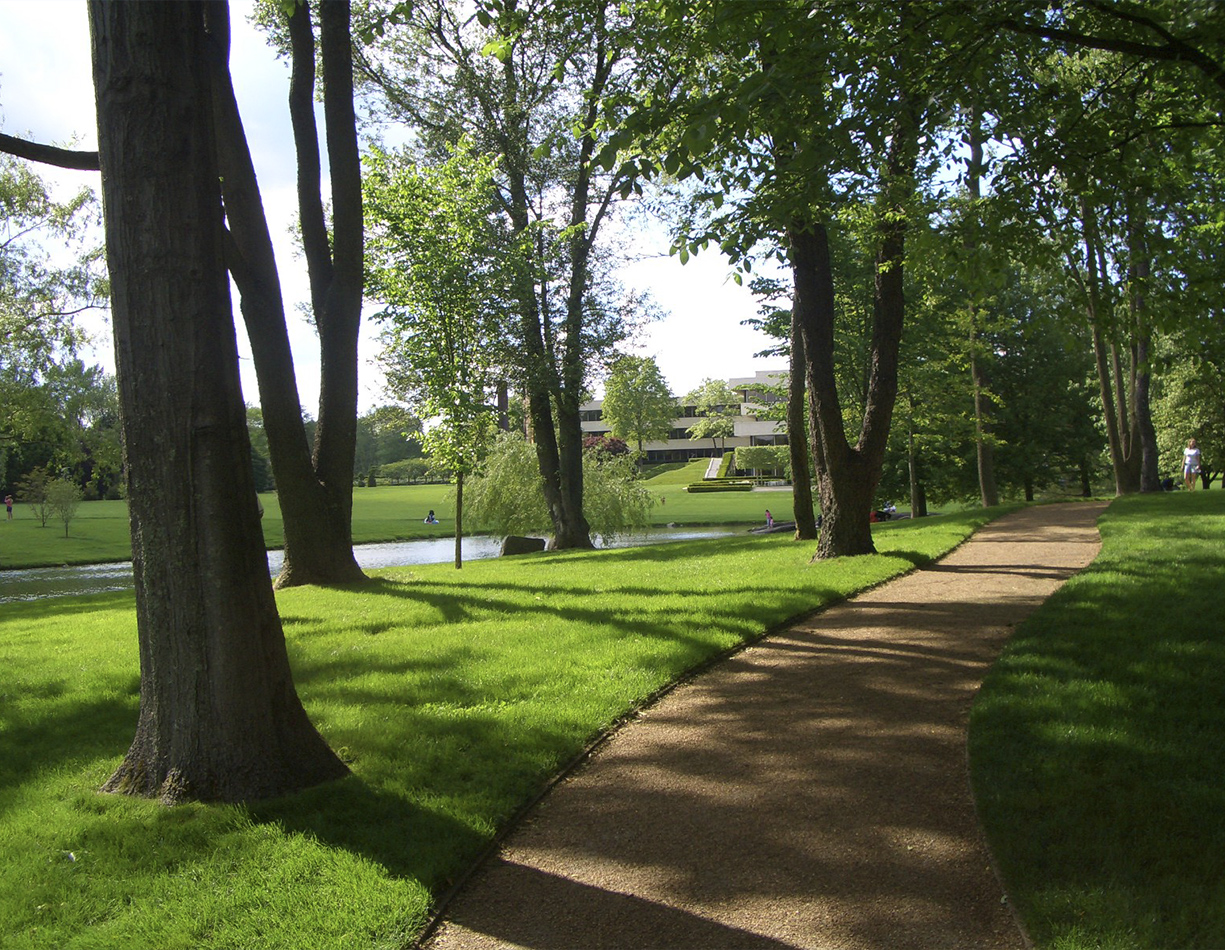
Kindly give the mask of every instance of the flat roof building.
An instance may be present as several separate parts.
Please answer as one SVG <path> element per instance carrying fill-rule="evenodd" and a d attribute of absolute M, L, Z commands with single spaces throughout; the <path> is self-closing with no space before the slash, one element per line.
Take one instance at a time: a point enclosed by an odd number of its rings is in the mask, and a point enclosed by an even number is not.
<path fill-rule="evenodd" d="M 683 461 L 695 458 L 721 457 L 726 451 L 733 451 L 737 446 L 780 445 L 788 443 L 785 423 L 758 417 L 766 409 L 786 400 L 785 389 L 781 395 L 769 387 L 786 387 L 788 376 L 787 370 L 756 371 L 755 376 L 727 379 L 728 386 L 740 396 L 733 434 L 725 439 L 691 439 L 687 432 L 698 420 L 695 408 L 678 403 L 677 416 L 673 419 L 671 433 L 666 440 L 643 442 L 643 451 L 648 463 Z M 612 430 L 602 420 L 602 399 L 582 404 L 579 412 L 584 435 L 610 435 Z"/>

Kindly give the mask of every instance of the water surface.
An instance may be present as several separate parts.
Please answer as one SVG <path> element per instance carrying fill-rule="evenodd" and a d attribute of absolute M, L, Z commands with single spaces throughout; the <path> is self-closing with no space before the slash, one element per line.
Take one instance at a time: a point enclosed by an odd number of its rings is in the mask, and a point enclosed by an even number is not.
<path fill-rule="evenodd" d="M 102 564 L 7 570 L 0 571 L 0 603 L 51 597 L 73 596 L 134 589 L 131 562 L 113 562 Z M 364 569 L 451 562 L 454 557 L 454 538 L 437 538 L 373 544 L 355 545 L 354 552 L 359 565 Z M 728 536 L 743 533 L 744 529 L 727 526 L 682 528 L 652 528 L 646 534 L 623 538 L 604 546 L 620 548 L 675 541 Z M 462 539 L 463 560 L 477 560 L 498 556 L 501 545 L 499 540 L 482 536 Z M 283 556 L 280 550 L 268 551 L 269 568 L 273 576 L 279 571 Z"/>

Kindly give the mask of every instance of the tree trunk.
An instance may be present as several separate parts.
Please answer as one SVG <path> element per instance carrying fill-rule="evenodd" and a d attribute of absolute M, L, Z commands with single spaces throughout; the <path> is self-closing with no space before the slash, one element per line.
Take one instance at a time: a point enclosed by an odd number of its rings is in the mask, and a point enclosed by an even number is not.
<path fill-rule="evenodd" d="M 816 460 L 816 478 L 823 517 L 815 558 L 874 553 L 868 514 L 878 478 L 872 479 L 868 458 L 848 444 L 843 427 L 834 371 L 834 293 L 827 234 L 823 225 L 816 224 L 804 230 L 795 227 L 788 233 L 794 282 L 793 315 L 803 336 L 810 403 L 811 440 Z"/>
<path fill-rule="evenodd" d="M 1141 198 L 1141 207 L 1129 207 L 1129 269 L 1131 324 L 1135 336 L 1136 370 L 1133 394 L 1133 415 L 1140 444 L 1140 491 L 1145 492 L 1160 492 L 1161 488 L 1159 453 L 1150 405 L 1151 371 L 1151 329 L 1147 312 L 1146 297 L 1150 266 L 1147 237 L 1147 215 Z"/>
<path fill-rule="evenodd" d="M 809 462 L 809 446 L 805 422 L 805 389 L 804 380 L 805 354 L 802 334 L 793 313 L 790 330 L 790 355 L 787 424 L 793 491 L 793 511 L 796 524 L 795 540 L 815 540 L 818 534 L 812 494 L 812 479 Z"/>
<path fill-rule="evenodd" d="M 330 0 L 319 5 L 320 45 L 324 92 L 324 114 L 331 189 L 331 229 L 326 221 L 322 200 L 319 146 L 313 106 L 315 50 L 308 3 L 299 3 L 289 21 L 293 54 L 290 103 L 298 165 L 298 192 L 303 243 L 311 284 L 312 306 L 320 344 L 320 399 L 312 461 L 319 489 L 313 493 L 319 504 L 313 516 L 325 524 L 315 535 L 317 546 L 297 548 L 295 561 L 287 559 L 277 583 L 281 586 L 311 583 L 352 583 L 365 579 L 352 554 L 351 513 L 356 438 L 358 341 L 362 303 L 364 242 L 360 166 L 353 101 L 352 49 L 349 0 Z"/>
<path fill-rule="evenodd" d="M 141 673 L 139 719 L 134 742 L 105 790 L 163 798 L 244 801 L 292 792 L 348 773 L 309 722 L 295 691 L 268 573 L 252 478 L 223 245 L 223 222 L 213 130 L 203 3 L 111 3 L 95 0 L 89 5 L 117 365 L 126 451 Z"/>
<path fill-rule="evenodd" d="M 793 314 L 800 326 L 806 356 L 813 452 L 816 458 L 822 522 L 815 559 L 874 553 L 869 514 L 880 479 L 898 385 L 898 359 L 904 314 L 903 273 L 906 226 L 905 202 L 914 195 L 913 177 L 918 148 L 918 121 L 907 95 L 899 91 L 894 127 L 881 185 L 871 350 L 865 410 L 857 444 L 852 448 L 846 437 L 836 381 L 834 358 L 835 299 L 827 233 L 823 224 L 794 225 L 788 229 L 794 284 Z"/>
<path fill-rule="evenodd" d="M 456 477 L 455 533 L 454 556 L 454 563 L 457 570 L 462 569 L 463 508 L 464 473 L 458 470 Z"/>
<path fill-rule="evenodd" d="M 979 325 L 980 311 L 975 294 L 971 290 L 970 313 L 970 365 L 974 396 L 977 465 L 982 507 L 992 507 L 998 504 L 999 499 L 994 472 L 994 443 L 992 437 L 992 418 L 994 414 L 994 404 L 989 392 L 990 381 L 986 366 L 986 360 L 979 341 Z M 977 227 L 977 205 L 981 198 L 981 175 L 983 160 L 982 135 L 980 125 L 981 115 L 976 108 L 970 126 L 970 153 L 967 168 L 969 194 L 974 206 L 974 232 L 966 238 L 966 248 L 973 253 L 978 247 Z"/>
<path fill-rule="evenodd" d="M 1124 443 L 1126 426 L 1125 402 L 1121 399 L 1116 403 L 1115 388 L 1112 384 L 1111 353 L 1104 337 L 1101 293 L 1102 283 L 1105 277 L 1095 211 L 1083 198 L 1081 204 L 1083 238 L 1085 246 L 1085 282 L 1087 312 L 1093 341 L 1095 360 L 1109 449 L 1117 496 L 1138 490 L 1138 479 L 1132 479 L 1128 463 L 1127 448 Z M 1118 379 L 1118 385 L 1123 385 L 1124 380 Z M 1117 360 L 1113 360 L 1117 374 Z"/>
<path fill-rule="evenodd" d="M 908 465 L 911 511 L 911 518 L 927 517 L 926 495 L 919 474 L 919 462 L 915 446 L 914 433 L 912 428 L 908 433 Z"/>
<path fill-rule="evenodd" d="M 365 578 L 351 551 L 351 473 L 343 479 L 341 503 L 330 500 L 327 484 L 314 467 L 304 425 L 276 264 L 260 193 L 228 70 L 229 20 L 225 3 L 212 4 L 209 21 L 212 49 L 214 110 L 218 133 L 218 151 L 230 240 L 227 261 L 241 296 L 241 308 L 252 349 L 268 445 L 284 526 L 284 560 L 277 586 L 313 583 L 353 583 Z M 325 414 L 332 420 L 345 409 L 340 407 Z M 308 101 L 310 83 L 299 75 L 297 83 L 306 85 Z M 313 69 L 313 45 L 307 37 L 307 44 Z M 336 431 L 335 426 L 326 429 L 326 439 Z M 353 346 L 353 366 L 356 373 L 356 350 Z M 313 134 L 313 125 L 302 134 Z"/>

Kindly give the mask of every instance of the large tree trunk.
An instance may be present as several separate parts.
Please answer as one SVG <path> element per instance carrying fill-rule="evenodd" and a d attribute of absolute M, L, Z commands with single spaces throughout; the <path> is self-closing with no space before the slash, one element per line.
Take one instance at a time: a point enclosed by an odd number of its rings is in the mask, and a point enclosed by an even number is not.
<path fill-rule="evenodd" d="M 241 295 L 241 308 L 252 350 L 269 450 L 284 526 L 284 561 L 277 585 L 351 583 L 364 579 L 351 550 L 351 469 L 339 487 L 340 501 L 335 501 L 322 474 L 316 471 L 304 426 L 275 257 L 253 165 L 231 83 L 228 66 L 229 20 L 226 3 L 213 3 L 210 12 L 210 34 L 213 39 L 213 93 L 226 215 L 230 227 L 229 268 Z M 302 58 L 309 56 L 310 67 L 305 78 L 298 71 L 295 93 L 312 107 L 313 43 L 309 34 L 299 40 Z M 353 346 L 342 345 L 339 357 L 323 360 L 331 369 L 350 352 L 356 374 L 356 322 L 350 323 L 341 333 L 352 333 Z M 330 426 L 316 439 L 344 438 L 344 427 Z M 319 412 L 332 420 L 347 410 L 344 404 Z M 314 135 L 313 112 L 311 122 L 300 134 Z M 317 152 L 313 163 L 317 188 Z M 355 417 L 356 401 L 349 410 Z"/>
<path fill-rule="evenodd" d="M 813 452 L 816 458 L 822 521 L 815 559 L 874 553 L 869 516 L 880 478 L 898 387 L 898 359 L 904 315 L 903 272 L 906 226 L 905 201 L 914 194 L 913 174 L 918 150 L 918 122 L 908 97 L 899 92 L 896 119 L 881 184 L 872 335 L 865 410 L 857 444 L 852 448 L 846 437 L 836 381 L 834 358 L 835 301 L 828 237 L 823 224 L 795 225 L 788 230 L 795 290 L 792 316 L 799 323 L 806 355 Z"/>
<path fill-rule="evenodd" d="M 793 314 L 803 336 L 807 365 L 811 434 L 822 515 L 816 558 L 873 553 L 869 512 L 880 475 L 879 464 L 873 478 L 871 460 L 860 448 L 851 448 L 845 436 L 834 370 L 834 293 L 827 234 L 823 225 L 815 224 L 804 230 L 795 228 L 788 234 L 794 283 Z"/>
<path fill-rule="evenodd" d="M 796 524 L 795 540 L 815 540 L 818 534 L 812 494 L 812 476 L 809 461 L 809 442 L 806 431 L 805 408 L 805 370 L 806 360 L 802 333 L 793 312 L 790 330 L 790 356 L 787 419 L 787 427 L 793 491 L 793 511 Z"/>
<path fill-rule="evenodd" d="M 278 795 L 341 776 L 348 772 L 312 727 L 296 695 L 270 583 L 255 499 L 223 247 L 223 221 L 213 134 L 203 3 L 116 3 L 93 0 L 90 9 L 107 243 L 128 478 L 141 672 L 139 719 L 134 742 L 105 789 L 175 801 L 186 799 L 240 801 Z"/>

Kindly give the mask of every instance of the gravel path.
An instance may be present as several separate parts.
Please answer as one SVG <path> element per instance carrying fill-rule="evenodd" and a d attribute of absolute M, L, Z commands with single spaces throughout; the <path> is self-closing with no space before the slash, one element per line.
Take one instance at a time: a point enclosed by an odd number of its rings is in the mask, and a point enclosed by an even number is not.
<path fill-rule="evenodd" d="M 445 921 L 426 945 L 432 950 L 516 947 L 543 948 L 1025 948 L 980 833 L 968 784 L 965 745 L 968 712 L 979 684 L 1015 625 L 1098 553 L 1100 504 L 1078 503 L 1028 508 L 988 525 L 950 556 L 771 636 L 676 690 L 624 728 L 546 798 L 446 910 Z"/>

